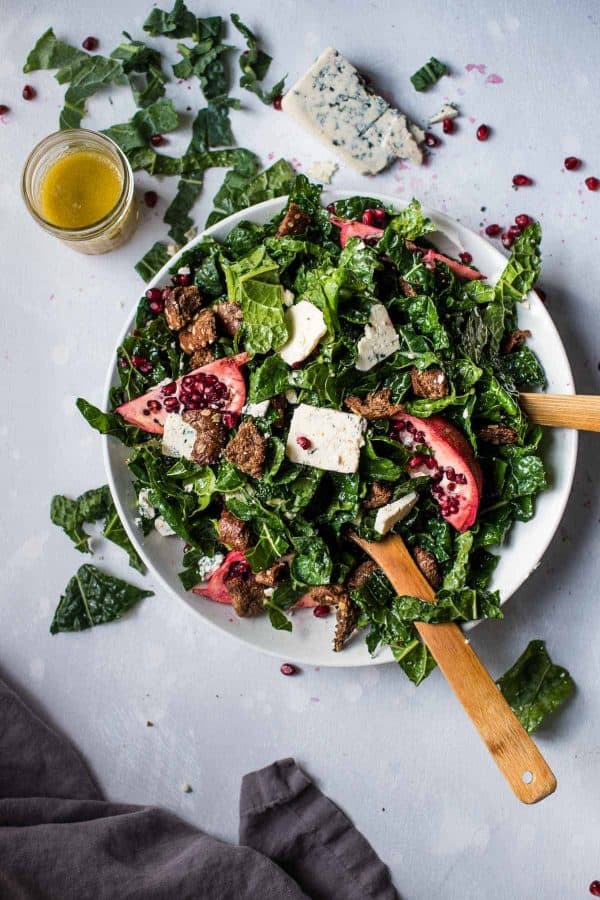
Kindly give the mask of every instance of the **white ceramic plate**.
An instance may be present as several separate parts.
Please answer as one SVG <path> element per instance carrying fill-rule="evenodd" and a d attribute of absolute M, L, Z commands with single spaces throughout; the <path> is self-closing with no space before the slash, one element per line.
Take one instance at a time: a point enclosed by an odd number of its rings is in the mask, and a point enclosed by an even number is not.
<path fill-rule="evenodd" d="M 166 591 L 185 602 L 208 623 L 252 646 L 280 658 L 311 665 L 346 667 L 372 665 L 392 661 L 391 653 L 387 648 L 371 659 L 361 635 L 354 638 L 341 653 L 331 651 L 334 618 L 316 619 L 308 609 L 294 612 L 292 633 L 274 630 L 266 617 L 239 619 L 228 606 L 217 604 L 184 591 L 177 574 L 181 567 L 182 541 L 177 538 L 162 538 L 154 532 L 144 537 L 136 525 L 136 498 L 126 464 L 128 452 L 115 438 L 104 438 L 104 455 L 108 481 L 121 518 L 132 541 L 148 568 Z M 577 450 L 577 432 L 549 429 L 542 448 L 552 486 L 538 498 L 535 518 L 530 523 L 515 523 L 508 542 L 502 548 L 492 587 L 500 590 L 503 601 L 507 600 L 538 565 L 560 522 L 572 486 Z M 519 325 L 533 333 L 529 343 L 545 367 L 548 379 L 548 393 L 574 394 L 573 378 L 564 347 L 549 314 L 536 294 L 531 293 L 528 302 L 519 306 Z M 424 209 L 440 230 L 432 238 L 440 250 L 470 251 L 476 266 L 492 280 L 497 279 L 505 264 L 505 257 L 486 240 L 448 217 L 431 209 Z M 231 216 L 199 235 L 169 261 L 148 286 L 160 285 L 167 277 L 167 270 L 175 264 L 180 256 L 209 234 L 221 241 L 242 219 L 263 224 L 283 208 L 287 198 L 278 198 L 262 203 Z M 116 355 L 113 351 L 107 378 L 104 401 L 107 409 L 109 389 L 118 382 Z M 326 191 L 323 196 L 324 204 L 356 194 L 356 192 Z M 390 196 L 369 194 L 387 204 L 401 209 L 405 204 Z M 117 348 L 132 327 L 135 314 L 133 309 L 117 342 Z"/>

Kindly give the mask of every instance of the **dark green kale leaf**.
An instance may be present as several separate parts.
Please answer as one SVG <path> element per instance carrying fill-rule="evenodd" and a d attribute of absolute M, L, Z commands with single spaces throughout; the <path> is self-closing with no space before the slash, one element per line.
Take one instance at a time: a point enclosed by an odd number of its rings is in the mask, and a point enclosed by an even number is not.
<path fill-rule="evenodd" d="M 60 600 L 50 627 L 50 632 L 54 634 L 67 631 L 80 631 L 121 618 L 125 613 L 142 599 L 153 595 L 153 592 L 144 590 L 105 573 L 94 566 L 87 564 L 80 567 L 77 573 L 70 580 Z"/>
<path fill-rule="evenodd" d="M 127 41 L 120 44 L 111 54 L 111 58 L 120 60 L 124 71 L 127 76 L 135 102 L 138 107 L 148 107 L 163 96 L 167 79 L 162 69 L 162 58 L 160 52 L 148 46 L 141 41 L 133 40 L 127 32 L 122 32 Z"/>
<path fill-rule="evenodd" d="M 415 89 L 420 92 L 424 91 L 435 84 L 439 79 L 447 73 L 447 66 L 432 56 L 429 61 L 413 74 L 410 79 Z"/>
<path fill-rule="evenodd" d="M 327 544 L 315 531 L 314 533 L 293 538 L 292 541 L 295 553 L 291 564 L 290 571 L 292 578 L 303 584 L 310 585 L 321 585 L 330 583 L 333 569 L 333 562 Z"/>
<path fill-rule="evenodd" d="M 264 104 L 269 105 L 283 92 L 286 76 L 277 82 L 269 91 L 265 91 L 260 83 L 266 76 L 273 58 L 261 49 L 257 37 L 240 19 L 239 15 L 232 13 L 231 20 L 236 29 L 243 35 L 247 43 L 247 50 L 241 54 L 239 64 L 243 74 L 240 78 L 240 86 L 257 95 Z"/>
<path fill-rule="evenodd" d="M 523 347 L 518 350 L 499 357 L 498 365 L 503 374 L 514 383 L 517 389 L 535 386 L 544 387 L 546 383 L 545 373 L 535 354 L 527 347 Z"/>
<path fill-rule="evenodd" d="M 49 28 L 40 38 L 28 56 L 22 72 L 27 73 L 41 69 L 52 69 L 65 67 L 84 59 L 89 59 L 89 55 L 81 50 L 57 39 L 52 28 Z"/>
<path fill-rule="evenodd" d="M 79 397 L 75 403 L 78 409 L 90 426 L 102 434 L 114 436 L 127 446 L 136 446 L 140 441 L 143 433 L 137 428 L 127 425 L 119 415 L 102 411 L 84 399 Z"/>
<path fill-rule="evenodd" d="M 264 361 L 250 372 L 249 395 L 249 403 L 257 403 L 269 399 L 283 392 L 288 388 L 289 378 L 289 368 L 279 355 L 275 354 L 266 357 Z"/>
<path fill-rule="evenodd" d="M 508 311 L 514 302 L 522 301 L 538 280 L 541 267 L 540 245 L 541 239 L 541 226 L 537 223 L 530 223 L 516 239 L 508 262 L 496 285 L 496 298 L 502 302 Z"/>
<path fill-rule="evenodd" d="M 64 108 L 60 111 L 59 124 L 61 130 L 66 129 L 79 128 L 85 113 L 85 100 L 103 88 L 111 84 L 124 84 L 127 80 L 119 60 L 114 60 L 98 55 L 81 58 L 59 70 L 55 77 L 60 84 L 69 83 L 64 99 Z"/>
<path fill-rule="evenodd" d="M 155 8 L 150 13 L 144 22 L 143 29 L 152 36 L 157 36 L 161 35 L 173 38 L 197 37 L 198 19 L 186 6 L 184 0 L 175 0 L 173 8 L 170 12 Z"/>
<path fill-rule="evenodd" d="M 167 133 L 176 129 L 179 124 L 179 117 L 171 99 L 159 99 L 145 108 L 138 110 L 129 122 L 115 124 L 102 132 L 115 141 L 128 158 L 134 170 L 145 169 L 151 173 L 162 174 L 177 174 L 181 169 L 181 160 L 157 154 L 150 144 L 150 140 L 153 135 Z"/>
<path fill-rule="evenodd" d="M 399 213 L 393 216 L 386 229 L 386 233 L 397 235 L 404 240 L 408 240 L 412 241 L 436 230 L 436 226 L 428 217 L 424 216 L 419 201 L 413 198 L 409 204 Z M 382 239 L 385 240 L 385 233 Z"/>
<path fill-rule="evenodd" d="M 135 269 L 143 280 L 146 282 L 150 281 L 164 265 L 168 263 L 170 259 L 166 245 L 162 242 L 156 242 L 135 266 Z"/>
<path fill-rule="evenodd" d="M 526 730 L 530 733 L 536 730 L 550 714 L 556 711 L 573 692 L 575 685 L 568 671 L 552 662 L 545 647 L 545 642 L 541 640 L 533 640 L 515 663 L 497 682 L 502 693 Z"/>
<path fill-rule="evenodd" d="M 207 220 L 206 225 L 210 226 L 233 213 L 263 201 L 286 194 L 292 185 L 295 171 L 286 160 L 281 159 L 258 175 L 258 165 L 254 156 L 252 163 L 247 159 L 243 167 L 237 166 L 227 173 L 221 187 L 213 200 L 214 208 Z"/>

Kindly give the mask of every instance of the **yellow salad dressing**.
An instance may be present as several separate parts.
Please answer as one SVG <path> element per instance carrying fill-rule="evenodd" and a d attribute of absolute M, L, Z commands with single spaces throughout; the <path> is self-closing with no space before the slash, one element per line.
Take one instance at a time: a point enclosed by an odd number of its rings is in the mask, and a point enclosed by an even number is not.
<path fill-rule="evenodd" d="M 67 229 L 86 228 L 101 220 L 114 209 L 123 189 L 123 178 L 115 162 L 105 154 L 92 149 L 78 149 L 60 156 L 49 165 L 42 178 L 39 189 L 39 206 L 41 215 L 52 225 Z"/>

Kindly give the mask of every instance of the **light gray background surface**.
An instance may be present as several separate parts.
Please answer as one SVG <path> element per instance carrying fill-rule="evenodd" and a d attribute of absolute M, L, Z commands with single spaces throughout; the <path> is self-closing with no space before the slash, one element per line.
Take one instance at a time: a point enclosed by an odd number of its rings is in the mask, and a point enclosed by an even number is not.
<path fill-rule="evenodd" d="M 500 674 L 534 637 L 546 638 L 552 657 L 569 667 L 579 687 L 576 697 L 556 722 L 539 734 L 539 744 L 558 777 L 558 793 L 535 808 L 518 805 L 438 673 L 416 690 L 393 665 L 365 670 L 305 670 L 298 678 L 281 677 L 278 662 L 211 631 L 185 606 L 158 592 L 123 621 L 82 634 L 51 637 L 47 629 L 60 592 L 83 558 L 48 520 L 49 499 L 55 491 L 73 495 L 104 482 L 100 441 L 73 408 L 76 395 L 98 402 L 114 340 L 143 286 L 131 266 L 164 231 L 161 219 L 175 183 L 164 181 L 156 210 L 143 209 L 141 228 L 128 246 L 106 257 L 80 257 L 42 233 L 27 216 L 19 195 L 19 172 L 29 148 L 57 126 L 62 91 L 50 73 L 20 74 L 27 51 L 50 24 L 60 37 L 79 43 L 88 33 L 98 36 L 107 55 L 124 27 L 139 38 L 148 3 L 123 0 L 40 3 L 1 0 L 0 98 L 12 111 L 0 124 L 2 321 L 0 333 L 4 412 L 0 426 L 2 461 L 0 669 L 77 742 L 111 799 L 164 805 L 218 836 L 235 841 L 239 782 L 243 772 L 291 754 L 349 814 L 389 864 L 403 898 L 573 899 L 588 896 L 587 885 L 600 874 L 598 839 L 600 828 L 600 655 L 598 597 L 598 437 L 583 435 L 574 490 L 562 526 L 540 567 L 507 606 L 505 622 L 484 624 L 473 633 L 473 642 L 494 675 Z M 233 7 L 262 34 L 274 57 L 273 76 L 287 70 L 292 81 L 324 47 L 332 43 L 372 76 L 377 86 L 422 122 L 447 99 L 458 101 L 463 113 L 456 131 L 423 169 L 397 167 L 371 181 L 342 168 L 332 186 L 416 196 L 476 229 L 493 220 L 506 225 L 519 211 L 539 216 L 545 228 L 543 286 L 570 356 L 579 392 L 599 392 L 600 196 L 584 189 L 583 178 L 600 172 L 600 119 L 598 115 L 600 12 L 596 2 L 387 2 L 310 2 L 238 0 Z M 331 156 L 285 117 L 243 94 L 244 111 L 232 116 L 238 142 L 269 158 L 285 155 L 304 167 Z M 133 112 L 126 89 L 94 98 L 85 125 L 103 127 Z M 433 54 L 447 61 L 453 73 L 427 94 L 415 94 L 407 77 Z M 104 555 L 111 570 L 139 582 L 115 548 Z M 197 212 L 202 223 L 221 174 L 212 173 Z M 513 193 L 510 176 L 522 171 L 535 178 L 535 187 Z M 573 153 L 587 162 L 579 173 L 564 172 L 562 158 Z M 491 140 L 480 145 L 473 133 L 482 120 L 494 128 Z M 192 3 L 199 13 L 229 12 L 227 4 Z M 38 89 L 37 100 L 26 104 L 19 95 L 26 81 Z M 195 84 L 189 94 L 194 111 L 202 102 Z M 143 174 L 135 178 L 141 192 L 149 182 Z M 184 106 L 185 86 L 173 92 Z"/>

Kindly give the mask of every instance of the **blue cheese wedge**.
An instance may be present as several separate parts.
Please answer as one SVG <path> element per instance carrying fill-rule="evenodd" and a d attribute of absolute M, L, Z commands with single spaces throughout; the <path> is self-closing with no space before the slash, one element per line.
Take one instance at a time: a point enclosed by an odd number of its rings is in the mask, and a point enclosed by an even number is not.
<path fill-rule="evenodd" d="M 355 363 L 355 368 L 360 371 L 368 371 L 384 359 L 396 352 L 400 347 L 400 339 L 386 309 L 383 304 L 372 304 L 369 321 L 365 326 L 364 336 L 357 342 L 357 357 Z"/>
<path fill-rule="evenodd" d="M 196 430 L 184 421 L 181 415 L 174 413 L 168 413 L 165 420 L 161 449 L 163 455 L 171 457 L 191 459 L 191 456 L 197 436 Z"/>
<path fill-rule="evenodd" d="M 326 49 L 313 65 L 285 95 L 281 107 L 362 174 L 376 174 L 397 158 L 407 158 L 419 165 L 424 157 L 420 145 L 425 133 L 416 126 L 400 111 L 392 107 L 381 97 L 368 88 L 357 69 L 335 49 L 330 47 Z"/>
<path fill-rule="evenodd" d="M 162 516 L 158 516 L 154 522 L 154 526 L 157 532 L 163 537 L 167 537 L 175 535 L 176 533 L 166 521 Z"/>
<path fill-rule="evenodd" d="M 321 310 L 309 301 L 302 300 L 285 310 L 285 322 L 288 333 L 288 341 L 277 351 L 283 360 L 290 366 L 301 362 L 311 354 L 321 340 L 327 333 L 327 328 Z"/>
<path fill-rule="evenodd" d="M 359 464 L 360 450 L 364 443 L 364 434 L 367 424 L 366 420 L 361 416 L 335 410 L 301 404 L 294 410 L 286 443 L 286 456 L 292 462 L 334 472 L 348 474 L 357 472 Z"/>
<path fill-rule="evenodd" d="M 270 404 L 270 400 L 269 399 L 256 403 L 249 403 L 244 406 L 242 411 L 244 415 L 254 418 L 261 418 L 265 416 Z"/>
<path fill-rule="evenodd" d="M 137 503 L 140 516 L 146 519 L 154 519 L 156 515 L 156 510 L 149 500 L 150 489 L 144 488 L 140 490 L 138 497 L 138 503 Z"/>
<path fill-rule="evenodd" d="M 444 104 L 438 112 L 429 118 L 429 124 L 435 124 L 441 122 L 445 119 L 453 119 L 459 115 L 459 109 L 453 104 Z"/>
<path fill-rule="evenodd" d="M 314 161 L 306 171 L 307 176 L 311 179 L 319 182 L 323 184 L 329 184 L 339 167 L 337 163 L 333 161 Z"/>
<path fill-rule="evenodd" d="M 374 530 L 380 534 L 384 535 L 389 532 L 392 527 L 407 516 L 416 504 L 418 497 L 417 492 L 410 492 L 410 493 L 393 502 L 382 507 L 377 511 L 374 523 Z"/>

